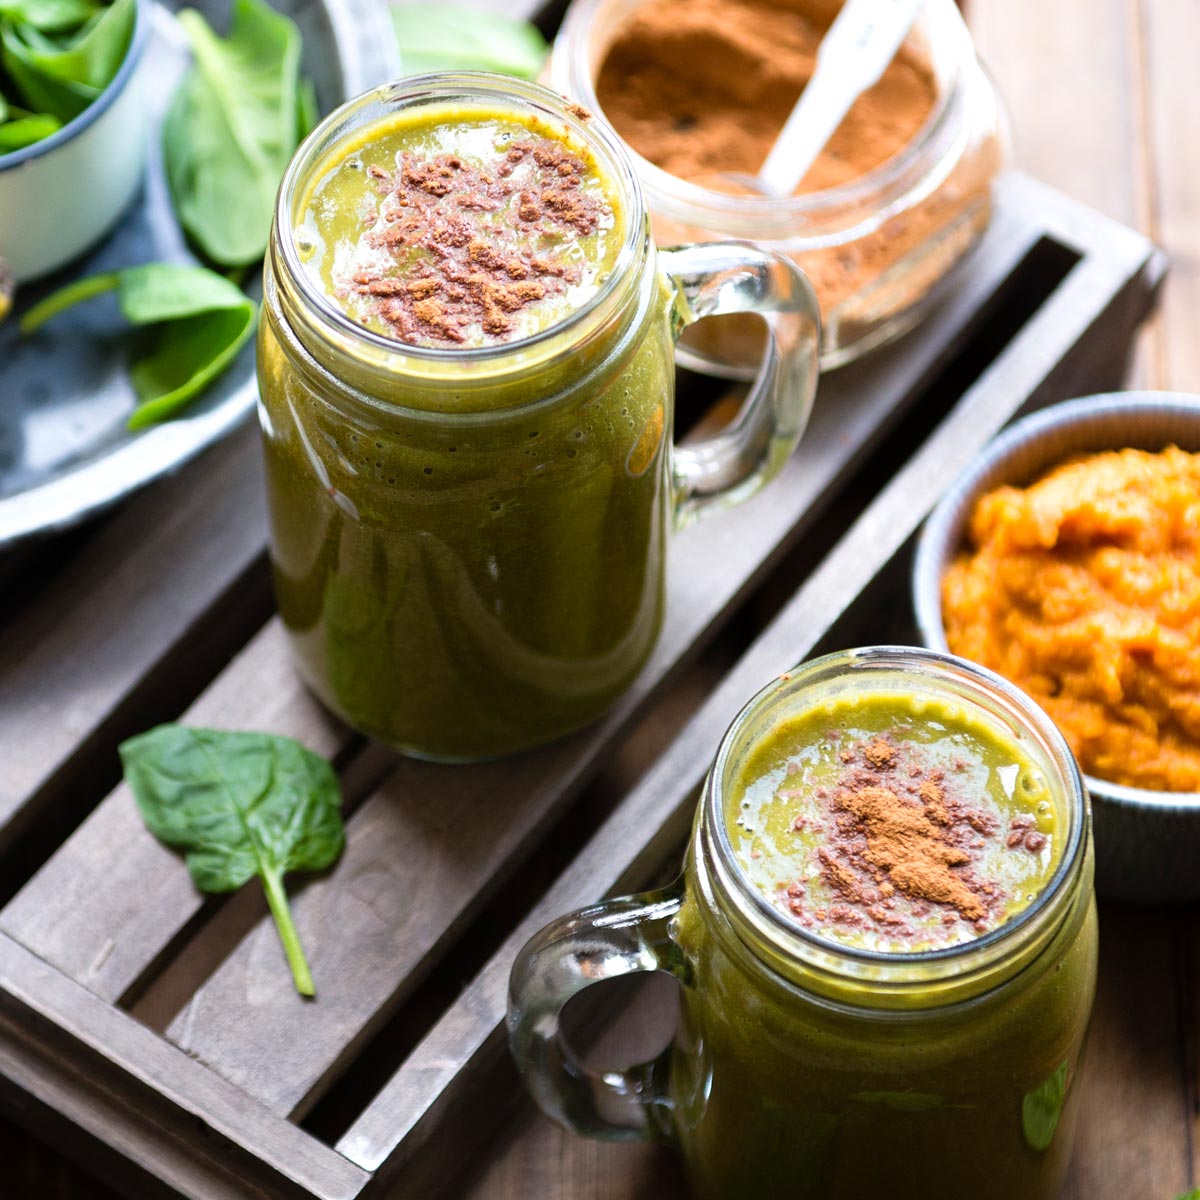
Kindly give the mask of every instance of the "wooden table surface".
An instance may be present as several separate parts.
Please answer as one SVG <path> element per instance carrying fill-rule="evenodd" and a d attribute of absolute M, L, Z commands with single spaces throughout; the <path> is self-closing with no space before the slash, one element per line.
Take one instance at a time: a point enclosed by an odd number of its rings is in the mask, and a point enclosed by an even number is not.
<path fill-rule="evenodd" d="M 1172 255 L 1172 272 L 1161 309 L 1142 339 L 1130 386 L 1200 391 L 1200 339 L 1194 331 L 1200 293 L 1200 110 L 1195 94 L 1195 48 L 1200 45 L 1199 0 L 971 0 L 969 14 L 978 42 L 1009 103 L 1018 161 L 1025 169 L 1096 208 L 1154 236 Z M 1195 911 L 1122 908 L 1101 904 L 1102 948 L 1099 994 L 1084 1071 L 1082 1108 L 1071 1178 L 1064 1196 L 1074 1200 L 1168 1200 L 1200 1181 L 1197 1062 L 1200 1027 L 1200 922 Z M 643 1147 L 606 1147 L 569 1138 L 538 1119 L 527 1123 L 472 1188 L 471 1200 L 543 1197 L 565 1200 L 671 1200 L 684 1195 L 673 1160 L 663 1152 Z M 13 1200 L 115 1200 L 115 1195 L 13 1127 L 0 1123 L 0 1156 L 5 1164 L 0 1194 Z"/>

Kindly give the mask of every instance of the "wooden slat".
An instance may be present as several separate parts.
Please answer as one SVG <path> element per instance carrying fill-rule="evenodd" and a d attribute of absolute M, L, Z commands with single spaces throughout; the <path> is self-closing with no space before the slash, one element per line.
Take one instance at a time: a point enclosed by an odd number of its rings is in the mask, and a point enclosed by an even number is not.
<path fill-rule="evenodd" d="M 839 374 L 823 393 L 809 433 L 783 478 L 756 500 L 681 536 L 673 548 L 665 630 L 652 664 L 612 716 L 590 731 L 541 752 L 506 762 L 451 768 L 403 762 L 385 787 L 352 820 L 346 855 L 337 871 L 307 889 L 293 907 L 321 989 L 320 1004 L 305 1006 L 290 991 L 271 923 L 263 922 L 198 991 L 167 1032 L 179 1045 L 280 1112 L 301 1113 L 437 958 L 467 919 L 481 910 L 497 885 L 514 869 L 635 713 L 683 661 L 694 655 L 748 585 L 809 522 L 851 462 L 884 434 L 948 339 L 932 335 L 854 373 Z M 999 275 L 993 261 L 940 317 L 947 334 L 991 292 Z M 1011 270 L 1031 243 L 1029 226 L 1000 221 L 991 248 Z"/>
<path fill-rule="evenodd" d="M 1153 217 L 1159 191 L 1147 131 L 1147 89 L 1157 77 L 1146 71 L 1142 14 L 1162 8 L 1159 0 L 1054 0 L 972 0 L 966 10 L 976 45 L 995 77 L 1012 118 L 1016 160 L 1023 170 L 1110 216 L 1159 240 Z M 1153 319 L 1141 337 L 1132 385 L 1142 387 L 1172 386 L 1163 376 L 1161 321 Z M 1186 86 L 1190 81 L 1190 67 L 1177 77 Z M 1184 54 L 1186 41 L 1176 42 Z"/>
<path fill-rule="evenodd" d="M 6 844 L 39 809 L 70 786 L 86 787 L 99 755 L 110 753 L 117 739 L 135 730 L 163 693 L 170 693 L 173 673 L 212 674 L 205 657 L 220 652 L 226 638 L 266 613 L 267 595 L 244 591 L 241 599 L 255 611 L 229 617 L 223 635 L 198 637 L 198 632 L 261 559 L 265 540 L 265 509 L 256 431 L 248 428 L 200 458 L 177 477 L 155 485 L 102 525 L 74 560 L 0 630 L 0 845 Z M 105 762 L 104 773 L 116 774 L 115 762 Z"/>
<path fill-rule="evenodd" d="M 19 1011 L 27 1018 L 14 1029 L 10 1021 L 0 1019 L 0 1044 L 7 1074 L 39 1100 L 51 1099 L 87 1131 L 99 1133 L 104 1127 L 129 1157 L 150 1163 L 170 1185 L 194 1200 L 234 1200 L 239 1196 L 280 1196 L 294 1183 L 321 1200 L 353 1200 L 368 1180 L 364 1172 L 287 1121 L 282 1120 L 121 1011 L 109 1005 L 8 938 L 0 935 L 0 1018 Z M 211 1162 L 215 1144 L 228 1145 L 247 1157 L 241 1168 L 247 1177 L 242 1190 L 236 1186 L 238 1161 Z M 130 1103 L 121 1086 L 104 1079 L 104 1067 L 151 1092 L 138 1103 Z M 214 1193 L 201 1187 L 205 1171 L 227 1174 L 227 1186 Z M 147 1126 L 163 1129 L 156 1154 L 145 1136 Z M 42 1050 L 42 1070 L 29 1070 L 34 1048 Z M 57 1070 L 47 1068 L 55 1048 L 64 1058 Z M 268 1176 L 278 1180 L 278 1189 L 264 1190 Z"/>
<path fill-rule="evenodd" d="M 1149 211 L 1148 162 L 1142 132 L 1141 67 L 1135 0 L 971 0 L 968 21 L 981 55 L 993 73 L 1012 119 L 1014 151 L 1019 168 L 1120 222 L 1144 229 Z"/>
<path fill-rule="evenodd" d="M 1196 48 L 1200 43 L 1200 6 L 1192 0 L 1158 0 L 1141 4 L 1148 114 L 1147 124 L 1156 188 L 1150 220 L 1151 235 L 1169 247 L 1175 265 L 1157 325 L 1157 375 L 1163 387 L 1184 390 L 1200 389 L 1200 340 L 1196 335 L 1196 315 L 1200 308 L 1200 159 L 1194 149 L 1200 145 L 1200 106 L 1196 98 Z"/>
<path fill-rule="evenodd" d="M 1077 238 L 1123 242 L 1130 257 L 1120 269 L 1111 262 L 1085 256 L 1002 358 L 992 365 L 898 475 L 882 491 L 650 771 L 456 1003 L 434 1027 L 338 1145 L 348 1157 L 370 1169 L 407 1163 L 473 1082 L 474 1068 L 500 1049 L 508 968 L 521 945 L 549 918 L 603 895 L 639 885 L 681 836 L 697 789 L 723 731 L 744 702 L 776 673 L 804 657 L 903 544 L 948 485 L 1027 396 L 1044 402 L 1082 385 L 1111 382 L 1094 376 L 1087 357 L 1113 339 L 1103 318 L 1123 271 L 1134 275 L 1146 244 L 1126 231 L 1061 208 L 1060 213 Z M 1132 325 L 1123 304 L 1148 305 L 1144 284 L 1133 283 L 1115 303 L 1126 336 Z M 1063 340 L 1052 332 L 1079 321 L 1090 332 L 1065 359 Z"/>
<path fill-rule="evenodd" d="M 1101 952 L 1098 991 L 1081 1079 L 1080 1110 L 1072 1170 L 1061 1200 L 1094 1200 L 1098 1197 L 1160 1197 L 1171 1200 L 1189 1187 L 1189 1123 L 1186 1066 L 1180 1053 L 1183 1001 L 1177 990 L 1182 919 L 1178 915 L 1106 905 L 1100 909 Z"/>
<path fill-rule="evenodd" d="M 116 1000 L 133 988 L 204 903 L 178 857 L 147 834 L 127 788 L 122 784 L 100 805 L 0 915 L 0 928 L 103 998 Z M 184 716 L 190 724 L 289 733 L 320 753 L 334 757 L 352 736 L 310 696 L 288 664 L 281 624 L 273 619 Z"/>

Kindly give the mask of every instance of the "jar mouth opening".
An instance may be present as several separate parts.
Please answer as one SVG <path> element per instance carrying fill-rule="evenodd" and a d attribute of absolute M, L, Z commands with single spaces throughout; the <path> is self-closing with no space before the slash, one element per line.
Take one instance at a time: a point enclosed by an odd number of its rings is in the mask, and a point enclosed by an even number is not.
<path fill-rule="evenodd" d="M 669 173 L 626 145 L 638 178 L 650 193 L 714 215 L 776 225 L 782 220 L 819 222 L 846 209 L 878 201 L 879 196 L 905 192 L 915 169 L 952 134 L 948 127 L 959 100 L 965 62 L 974 60 L 974 46 L 956 6 L 948 0 L 943 4 L 929 4 L 915 29 L 927 20 L 931 37 L 955 49 L 953 68 L 939 90 L 933 108 L 911 140 L 899 152 L 846 183 L 784 197 L 735 194 L 716 190 Z M 590 64 L 578 72 L 575 65 L 586 60 L 588 43 L 601 8 L 609 0 L 573 0 L 554 48 L 557 58 L 561 42 L 565 70 L 580 102 L 604 117 Z M 556 69 L 553 82 L 564 87 L 567 81 Z"/>
<path fill-rule="evenodd" d="M 794 957 L 817 956 L 823 964 L 839 962 L 861 969 L 926 967 L 938 963 L 950 968 L 1036 926 L 1053 907 L 1079 869 L 1087 841 L 1087 801 L 1081 775 L 1062 734 L 1031 699 L 996 673 L 957 657 L 916 647 L 883 646 L 836 652 L 803 664 L 765 687 L 745 705 L 724 736 L 704 793 L 703 826 L 717 854 L 722 876 L 735 886 L 738 896 L 767 927 Z M 949 672 L 962 689 L 958 697 L 970 700 L 969 692 L 999 700 L 1005 712 L 1030 728 L 1065 785 L 1070 829 L 1054 873 L 1031 904 L 990 931 L 952 946 L 918 951 L 891 952 L 866 949 L 814 933 L 786 917 L 746 877 L 739 864 L 726 826 L 724 780 L 739 740 L 769 702 L 820 679 L 863 671 L 865 690 L 869 687 L 869 672 L 922 670 Z"/>
<path fill-rule="evenodd" d="M 605 121 L 591 113 L 578 113 L 567 99 L 540 84 L 484 71 L 428 73 L 385 84 L 350 100 L 329 114 L 309 135 L 295 153 L 282 180 L 275 207 L 275 240 L 288 278 L 309 310 L 346 342 L 370 348 L 378 356 L 399 360 L 407 359 L 459 369 L 474 364 L 488 366 L 516 357 L 528 361 L 562 338 L 571 338 L 611 307 L 645 253 L 647 221 L 643 196 L 628 150 Z M 624 227 L 616 261 L 596 292 L 564 318 L 527 337 L 475 347 L 422 346 L 391 338 L 358 324 L 326 295 L 304 266 L 295 237 L 297 201 L 313 170 L 355 131 L 406 108 L 444 106 L 454 103 L 506 106 L 563 124 L 572 137 L 596 155 L 601 171 L 617 193 Z"/>

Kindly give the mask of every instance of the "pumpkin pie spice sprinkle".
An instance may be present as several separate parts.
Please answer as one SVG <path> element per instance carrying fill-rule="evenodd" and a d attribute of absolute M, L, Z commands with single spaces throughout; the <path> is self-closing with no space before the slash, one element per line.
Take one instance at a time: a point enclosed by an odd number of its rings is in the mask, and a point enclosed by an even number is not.
<path fill-rule="evenodd" d="M 998 882 L 981 876 L 977 869 L 985 851 L 1000 840 L 1010 852 L 1039 854 L 1047 841 L 1034 827 L 1034 817 L 1023 814 L 1013 817 L 1007 830 L 994 815 L 968 802 L 958 777 L 966 767 L 960 760 L 947 770 L 922 764 L 912 748 L 882 735 L 844 747 L 838 754 L 844 769 L 832 784 L 814 789 L 827 814 L 817 855 L 821 879 L 833 900 L 811 904 L 802 879 L 781 886 L 779 902 L 804 928 L 830 924 L 885 933 L 891 938 L 915 938 L 932 913 L 941 912 L 941 922 L 948 926 L 967 921 L 979 934 L 993 927 L 1008 895 Z M 811 827 L 812 816 L 797 815 L 792 827 L 797 834 Z"/>

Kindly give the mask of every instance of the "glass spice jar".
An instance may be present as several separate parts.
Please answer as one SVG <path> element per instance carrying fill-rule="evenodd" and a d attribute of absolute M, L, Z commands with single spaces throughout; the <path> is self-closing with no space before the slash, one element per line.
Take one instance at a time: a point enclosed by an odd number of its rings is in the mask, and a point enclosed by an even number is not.
<path fill-rule="evenodd" d="M 661 892 L 610 900 L 556 920 L 535 936 L 516 958 L 510 983 L 509 1034 L 517 1063 L 542 1110 L 572 1131 L 598 1139 L 661 1139 L 681 1151 L 694 1195 L 703 1200 L 964 1200 L 1055 1200 L 1070 1158 L 1080 1056 L 1095 991 L 1097 948 L 1090 814 L 1079 771 L 1061 736 L 1038 706 L 997 675 L 961 660 L 912 647 L 884 647 L 833 653 L 783 674 L 748 704 L 723 738 L 703 792 L 682 878 Z M 1009 788 L 1022 786 L 1015 762 L 1028 763 L 1060 839 L 1056 866 L 1025 908 L 996 927 L 958 944 L 912 952 L 882 952 L 812 930 L 790 917 L 753 885 L 731 839 L 728 820 L 745 767 L 776 729 L 800 713 L 891 695 L 935 723 L 945 714 L 963 714 L 1014 748 Z M 576 1058 L 559 1031 L 562 1009 L 571 996 L 595 982 L 640 971 L 665 971 L 680 980 L 680 1021 L 672 1044 L 658 1060 L 620 1072 L 593 1072 Z"/>
<path fill-rule="evenodd" d="M 977 57 L 971 37 L 953 0 L 929 0 L 901 52 L 927 69 L 934 85 L 934 106 L 918 132 L 898 154 L 847 183 L 785 197 L 735 193 L 674 176 L 631 149 L 632 160 L 646 195 L 656 238 L 664 245 L 731 239 L 748 240 L 790 256 L 806 272 L 819 298 L 822 316 L 822 369 L 832 368 L 853 360 L 913 328 L 947 294 L 948 277 L 982 236 L 992 213 L 992 184 L 1003 164 L 1007 143 L 1006 124 L 997 91 Z M 662 0 L 573 0 L 554 46 L 549 75 L 553 86 L 589 108 L 602 112 L 596 80 L 609 50 L 625 23 L 646 4 Z M 735 378 L 749 378 L 760 354 L 761 334 L 752 323 L 730 316 L 688 333 L 680 346 L 680 361 L 696 369 Z M 836 0 L 793 0 L 798 11 L 826 27 L 839 6 Z"/>

